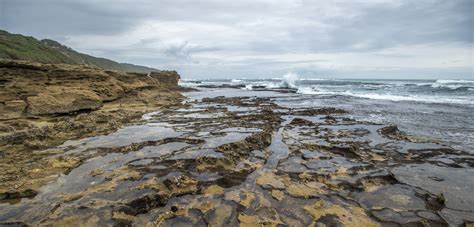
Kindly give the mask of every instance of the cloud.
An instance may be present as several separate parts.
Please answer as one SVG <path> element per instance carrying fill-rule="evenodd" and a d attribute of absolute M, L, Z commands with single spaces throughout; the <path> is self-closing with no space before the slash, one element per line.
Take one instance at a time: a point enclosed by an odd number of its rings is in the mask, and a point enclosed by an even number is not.
<path fill-rule="evenodd" d="M 178 70 L 185 77 L 224 77 L 241 73 L 248 77 L 276 77 L 289 71 L 303 72 L 309 76 L 347 76 L 373 73 L 381 76 L 385 75 L 381 69 L 390 69 L 386 77 L 402 76 L 413 70 L 427 77 L 468 77 L 473 75 L 472 58 L 474 24 L 472 12 L 474 2 L 470 0 L 422 0 L 418 1 L 404 0 L 333 0 L 325 1 L 303 0 L 248 0 L 234 1 L 206 0 L 197 2 L 190 0 L 42 0 L 1 0 L 0 26 L 9 31 L 32 35 L 41 38 L 53 38 L 78 50 L 120 61 Z M 442 74 L 433 74 L 438 68 Z"/>

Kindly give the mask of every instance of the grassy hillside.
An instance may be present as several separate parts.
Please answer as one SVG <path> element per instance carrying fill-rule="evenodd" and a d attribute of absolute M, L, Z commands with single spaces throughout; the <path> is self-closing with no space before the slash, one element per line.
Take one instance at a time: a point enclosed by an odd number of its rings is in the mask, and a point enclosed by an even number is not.
<path fill-rule="evenodd" d="M 61 53 L 50 48 L 44 45 L 34 38 L 15 34 L 11 34 L 5 31 L 0 31 L 0 58 L 14 59 L 27 60 L 45 63 L 62 63 L 75 64 L 74 60 L 68 58 Z"/>
<path fill-rule="evenodd" d="M 0 58 L 23 60 L 46 63 L 84 64 L 110 70 L 126 71 L 131 72 L 142 72 L 159 71 L 159 70 L 143 66 L 133 65 L 134 64 L 119 63 L 108 59 L 96 57 L 80 53 L 53 40 L 44 39 L 40 41 L 34 38 L 17 34 L 13 34 L 0 30 Z"/>

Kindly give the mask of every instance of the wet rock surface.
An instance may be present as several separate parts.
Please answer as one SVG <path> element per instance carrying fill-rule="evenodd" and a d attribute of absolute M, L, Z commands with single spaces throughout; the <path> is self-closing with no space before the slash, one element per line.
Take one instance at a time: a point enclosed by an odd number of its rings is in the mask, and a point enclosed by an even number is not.
<path fill-rule="evenodd" d="M 140 119 L 143 114 L 150 111 L 171 106 L 177 106 L 183 99 L 178 86 L 179 75 L 173 71 L 165 71 L 147 74 L 117 72 L 77 65 L 43 64 L 24 61 L 0 60 L 0 198 L 7 199 L 16 199 L 33 196 L 38 193 L 37 188 L 49 181 L 57 178 L 57 174 L 67 172 L 79 166 L 84 159 L 74 156 L 64 156 L 65 149 L 55 149 L 54 147 L 63 143 L 67 140 L 110 133 L 129 123 Z"/>
<path fill-rule="evenodd" d="M 70 167 L 58 177 L 31 191 L 12 190 L 12 194 L 2 194 L 0 206 L 0 224 L 51 225 L 72 225 L 195 226 L 351 226 L 429 226 L 468 225 L 474 221 L 473 187 L 474 156 L 467 151 L 462 151 L 402 133 L 395 127 L 355 121 L 346 111 L 327 107 L 293 109 L 277 105 L 275 97 L 208 97 L 199 92 L 195 92 L 181 105 L 145 114 L 138 123 L 124 127 L 111 134 L 69 141 L 53 148 L 35 151 L 48 155 L 49 165 L 59 168 Z"/>

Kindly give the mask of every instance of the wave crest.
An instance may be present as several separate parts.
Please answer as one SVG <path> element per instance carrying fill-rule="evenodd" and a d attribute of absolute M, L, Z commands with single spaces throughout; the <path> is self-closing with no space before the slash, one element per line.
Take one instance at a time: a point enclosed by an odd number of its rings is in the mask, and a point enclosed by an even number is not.
<path fill-rule="evenodd" d="M 297 88 L 296 82 L 299 80 L 299 76 L 297 74 L 293 73 L 289 73 L 285 75 L 284 75 L 282 79 L 281 86 L 283 88 L 293 88 L 293 89 Z"/>
<path fill-rule="evenodd" d="M 474 82 L 474 81 L 468 80 L 436 80 L 435 83 L 440 84 L 466 84 L 464 83 L 473 84 Z"/>

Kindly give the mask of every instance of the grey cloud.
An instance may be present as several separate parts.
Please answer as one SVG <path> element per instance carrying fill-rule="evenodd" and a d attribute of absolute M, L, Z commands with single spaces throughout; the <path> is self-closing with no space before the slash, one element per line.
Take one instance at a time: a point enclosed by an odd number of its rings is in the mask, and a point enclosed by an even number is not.
<path fill-rule="evenodd" d="M 47 0 L 41 1 L 19 0 L 1 0 L 0 6 L 3 10 L 3 16 L 1 17 L 0 26 L 12 31 L 32 35 L 39 37 L 58 37 L 60 39 L 67 35 L 94 34 L 114 34 L 128 30 L 137 23 L 136 19 L 120 13 L 94 6 L 93 4 L 89 5 L 79 2 L 71 1 Z"/>
<path fill-rule="evenodd" d="M 458 42 L 473 43 L 473 37 L 473 7 L 474 1 L 466 0 L 446 1 L 436 0 L 434 1 L 400 1 L 398 5 L 394 6 L 390 4 L 378 4 L 366 6 L 352 3 L 345 7 L 349 10 L 357 11 L 353 17 L 340 17 L 322 18 L 322 22 L 329 25 L 329 29 L 322 31 L 317 28 L 305 27 L 296 27 L 291 29 L 292 41 L 297 40 L 300 48 L 312 51 L 330 52 L 343 51 L 368 51 L 401 45 L 407 45 L 442 42 Z"/>
<path fill-rule="evenodd" d="M 360 43 L 367 43 L 366 48 L 383 48 L 403 44 L 416 44 L 434 42 L 460 42 L 473 43 L 473 38 L 469 28 L 473 23 L 472 9 L 473 1 L 468 0 L 456 1 L 438 1 L 431 1 L 429 5 L 426 1 L 415 1 L 407 2 L 397 7 L 378 6 L 365 9 L 362 15 L 342 23 L 333 31 L 333 35 L 336 45 L 347 40 L 347 36 Z M 345 37 L 345 39 L 338 39 L 338 37 Z"/>
<path fill-rule="evenodd" d="M 387 60 L 399 59 L 404 60 L 422 53 L 409 52 L 402 48 L 420 45 L 432 47 L 435 52 L 439 46 L 457 45 L 469 49 L 473 44 L 473 10 L 474 0 L 422 0 L 418 1 L 404 0 L 395 1 L 391 0 L 344 1 L 283 0 L 279 1 L 261 0 L 224 1 L 218 0 L 195 1 L 191 0 L 41 0 L 0 0 L 0 28 L 41 38 L 51 38 L 70 45 L 79 50 L 120 61 L 165 68 L 177 67 L 186 76 L 203 76 L 207 70 L 208 75 L 221 76 L 239 73 L 256 76 L 271 75 L 293 71 L 305 74 L 331 74 L 345 71 L 321 66 L 323 63 L 339 65 L 347 53 L 360 54 L 361 58 L 368 53 Z M 312 54 L 332 55 L 331 61 L 320 56 L 310 59 L 306 56 Z M 401 48 L 397 53 L 376 53 L 391 48 Z M 292 53 L 296 59 L 272 57 Z M 452 62 L 448 56 L 439 62 Z M 460 56 L 461 62 L 466 61 L 466 56 Z M 439 70 L 445 73 L 450 70 Z"/>

